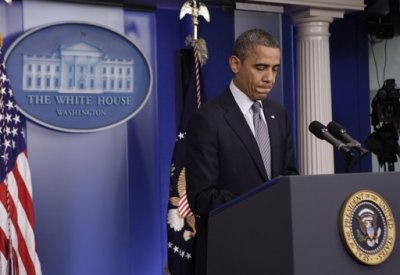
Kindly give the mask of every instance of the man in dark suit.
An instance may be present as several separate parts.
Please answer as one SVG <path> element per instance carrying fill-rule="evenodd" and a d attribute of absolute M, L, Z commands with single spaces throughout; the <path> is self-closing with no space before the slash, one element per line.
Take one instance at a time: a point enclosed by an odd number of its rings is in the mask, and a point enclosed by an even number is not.
<path fill-rule="evenodd" d="M 194 253 L 195 275 L 206 275 L 207 227 L 207 219 L 210 211 L 239 195 L 277 176 L 298 174 L 294 160 L 293 143 L 290 121 L 287 111 L 278 103 L 266 98 L 273 87 L 280 64 L 280 52 L 279 43 L 268 33 L 262 30 L 255 29 L 242 33 L 235 42 L 233 53 L 229 60 L 230 67 L 234 75 L 229 87 L 225 92 L 200 108 L 190 119 L 187 134 L 187 164 L 186 172 L 187 192 L 189 204 L 196 217 L 197 233 L 194 242 Z M 267 127 L 269 133 L 268 150 L 263 150 L 256 140 L 258 126 L 253 125 L 253 105 L 256 101 L 262 104 L 261 120 Z M 264 157 L 266 151 L 268 156 Z"/>

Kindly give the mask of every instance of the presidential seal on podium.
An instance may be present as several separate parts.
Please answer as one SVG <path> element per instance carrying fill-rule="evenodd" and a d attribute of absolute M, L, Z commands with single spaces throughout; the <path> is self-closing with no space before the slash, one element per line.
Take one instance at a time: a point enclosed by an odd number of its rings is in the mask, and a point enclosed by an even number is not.
<path fill-rule="evenodd" d="M 340 226 L 341 236 L 347 249 L 351 255 L 361 262 L 368 265 L 377 265 L 382 263 L 391 255 L 395 242 L 395 221 L 390 206 L 380 194 L 370 190 L 361 190 L 350 195 L 342 206 L 340 218 Z"/>

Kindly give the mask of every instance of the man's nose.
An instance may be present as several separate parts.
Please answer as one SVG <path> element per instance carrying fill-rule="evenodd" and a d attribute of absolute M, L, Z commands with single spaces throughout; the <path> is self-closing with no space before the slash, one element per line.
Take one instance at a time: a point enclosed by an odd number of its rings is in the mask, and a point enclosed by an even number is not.
<path fill-rule="evenodd" d="M 267 69 L 269 70 L 265 70 L 263 76 L 262 80 L 265 82 L 269 82 L 273 81 L 274 75 L 271 69 Z"/>

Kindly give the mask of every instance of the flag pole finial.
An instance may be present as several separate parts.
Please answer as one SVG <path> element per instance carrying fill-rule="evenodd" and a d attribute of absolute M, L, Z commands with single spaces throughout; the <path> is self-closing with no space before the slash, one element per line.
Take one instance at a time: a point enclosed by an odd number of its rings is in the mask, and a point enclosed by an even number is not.
<path fill-rule="evenodd" d="M 197 40 L 198 38 L 197 32 L 199 23 L 199 19 L 197 19 L 201 16 L 208 22 L 210 22 L 210 15 L 208 9 L 205 4 L 204 4 L 200 2 L 197 4 L 196 0 L 189 0 L 184 3 L 181 8 L 180 13 L 179 19 L 181 20 L 184 16 L 188 14 L 191 15 L 192 19 L 193 31 L 193 39 Z"/>

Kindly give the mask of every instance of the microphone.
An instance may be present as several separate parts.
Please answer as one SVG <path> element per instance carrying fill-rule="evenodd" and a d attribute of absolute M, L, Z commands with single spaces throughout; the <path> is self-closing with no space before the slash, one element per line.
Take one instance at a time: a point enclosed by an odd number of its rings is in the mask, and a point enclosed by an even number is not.
<path fill-rule="evenodd" d="M 355 148 L 360 151 L 361 156 L 365 155 L 368 151 L 368 150 L 364 148 L 361 144 L 361 143 L 354 139 L 349 135 L 344 127 L 338 123 L 334 121 L 331 121 L 327 126 L 328 129 L 331 134 L 336 138 L 346 143 L 350 143 L 348 145 Z"/>
<path fill-rule="evenodd" d="M 314 121 L 309 124 L 309 128 L 310 132 L 314 134 L 317 138 L 327 141 L 341 152 L 347 155 L 352 151 L 341 141 L 335 138 L 328 130 L 324 125 L 317 121 Z"/>

